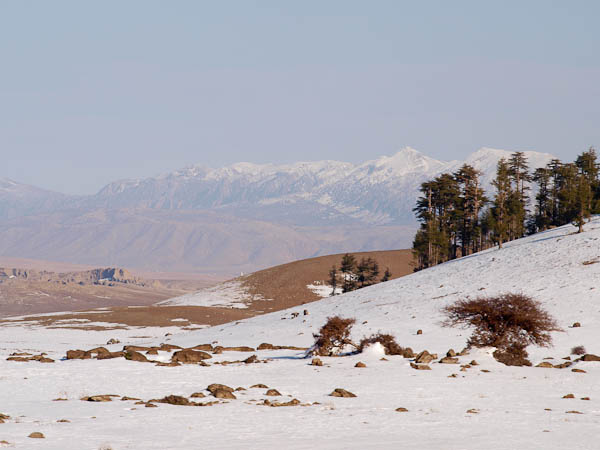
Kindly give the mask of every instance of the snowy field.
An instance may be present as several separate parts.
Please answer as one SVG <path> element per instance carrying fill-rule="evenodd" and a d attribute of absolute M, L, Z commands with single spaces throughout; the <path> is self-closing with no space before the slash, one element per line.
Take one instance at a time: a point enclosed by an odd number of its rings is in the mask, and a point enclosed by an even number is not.
<path fill-rule="evenodd" d="M 478 349 L 460 358 L 460 364 L 430 363 L 431 371 L 412 369 L 409 359 L 372 352 L 345 357 L 323 358 L 323 367 L 312 366 L 299 350 L 226 351 L 206 360 L 207 366 L 193 364 L 167 368 L 121 358 L 106 360 L 60 360 L 68 349 L 88 349 L 102 345 L 114 352 L 125 344 L 156 345 L 165 342 L 186 347 L 211 343 L 226 346 L 258 346 L 262 341 L 277 345 L 310 346 L 313 334 L 332 314 L 356 318 L 353 339 L 379 331 L 394 333 L 400 345 L 444 355 L 448 349 L 462 350 L 471 330 L 442 328 L 440 309 L 458 299 L 509 292 L 522 292 L 540 300 L 565 331 L 553 333 L 554 348 L 527 348 L 534 366 L 550 356 L 552 364 L 564 363 L 572 347 L 583 344 L 589 353 L 600 355 L 600 219 L 596 218 L 579 234 L 569 225 L 510 243 L 501 250 L 493 249 L 392 281 L 292 309 L 202 330 L 179 333 L 176 328 L 148 328 L 94 332 L 77 330 L 33 328 L 10 324 L 0 327 L 0 413 L 12 416 L 0 425 L 0 440 L 15 448 L 86 449 L 303 448 L 464 449 L 599 449 L 597 433 L 600 428 L 600 362 L 576 362 L 568 368 L 506 367 L 490 357 L 491 349 Z M 109 394 L 139 398 L 146 401 L 174 394 L 204 403 L 216 400 L 205 389 L 211 382 L 247 389 L 234 392 L 237 399 L 223 400 L 211 406 L 196 407 L 159 404 L 153 409 L 114 397 L 112 402 L 81 402 L 83 396 Z M 14 352 L 47 353 L 56 363 L 5 361 Z M 214 362 L 242 360 L 253 354 L 266 363 L 220 365 Z M 294 398 L 300 401 L 298 406 L 272 407 L 263 405 L 264 400 L 286 402 Z M 337 387 L 354 393 L 356 398 L 339 398 L 328 396 Z M 258 382 L 280 391 L 281 397 L 266 397 L 267 388 L 250 388 Z M 162 350 L 149 358 L 167 362 L 172 354 Z M 44 440 L 26 437 L 35 431 L 45 434 Z M 121 344 L 105 345 L 109 338 L 118 338 Z M 189 398 L 195 392 L 203 392 L 206 398 Z M 480 364 L 459 370 L 474 359 Z M 353 367 L 360 360 L 367 368 Z"/>
<path fill-rule="evenodd" d="M 233 280 L 203 289 L 199 291 L 170 299 L 157 303 L 161 306 L 193 306 L 214 307 L 247 308 L 247 303 L 254 299 L 248 294 L 241 281 Z"/>

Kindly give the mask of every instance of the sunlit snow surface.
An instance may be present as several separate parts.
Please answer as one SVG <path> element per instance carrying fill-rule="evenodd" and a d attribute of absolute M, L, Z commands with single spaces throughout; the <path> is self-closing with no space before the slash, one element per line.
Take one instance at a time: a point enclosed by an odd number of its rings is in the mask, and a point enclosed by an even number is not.
<path fill-rule="evenodd" d="M 207 448 L 320 448 L 493 449 L 597 449 L 600 424 L 600 362 L 580 362 L 568 369 L 518 368 L 501 365 L 491 358 L 489 349 L 476 350 L 461 358 L 461 365 L 475 359 L 481 364 L 461 373 L 460 366 L 431 363 L 432 371 L 415 371 L 403 357 L 387 355 L 384 362 L 377 350 L 354 356 L 323 359 L 324 367 L 314 367 L 297 351 L 256 351 L 260 359 L 270 359 L 266 364 L 161 367 L 119 359 L 109 360 L 58 361 L 53 364 L 10 362 L 4 359 L 13 351 L 47 352 L 50 357 L 60 359 L 68 348 L 93 348 L 116 336 L 123 344 L 167 342 L 187 346 L 217 341 L 223 345 L 257 345 L 264 341 L 278 345 L 308 346 L 328 315 L 356 317 L 353 340 L 380 330 L 393 333 L 401 345 L 444 355 L 449 348 L 463 349 L 470 330 L 441 328 L 440 308 L 460 298 L 519 291 L 539 299 L 566 331 L 553 334 L 555 347 L 547 349 L 528 348 L 533 364 L 552 356 L 556 365 L 577 345 L 584 345 L 589 353 L 600 354 L 600 220 L 595 218 L 581 235 L 570 225 L 506 244 L 502 250 L 494 249 L 379 285 L 294 308 L 222 326 L 164 336 L 175 327 L 120 330 L 100 332 L 22 328 L 14 323 L 0 328 L 0 412 L 13 417 L 0 426 L 0 437 L 20 448 L 83 449 L 184 449 Z M 82 395 L 117 394 L 147 399 L 173 394 L 188 395 L 203 390 L 210 382 L 248 389 L 236 393 L 238 400 L 203 408 L 165 405 L 150 409 L 130 402 L 91 403 L 78 400 Z M 253 383 L 263 383 L 300 401 L 318 405 L 272 408 L 248 401 L 265 399 L 265 389 L 249 389 Z M 223 352 L 207 362 L 245 359 L 250 353 Z M 357 398 L 334 398 L 327 395 L 338 386 L 353 392 Z M 26 437 L 35 430 L 44 433 L 47 439 L 34 440 Z M 353 368 L 357 361 L 365 362 L 367 368 Z M 170 355 L 162 351 L 157 359 L 168 360 Z M 586 369 L 587 373 L 573 373 L 572 368 Z M 572 322 L 581 322 L 581 328 L 571 328 Z M 398 407 L 408 408 L 408 412 L 395 412 Z M 57 423 L 57 419 L 69 419 L 71 423 Z M 561 399 L 572 392 L 575 399 Z M 51 401 L 64 396 L 68 401 Z M 116 351 L 122 344 L 108 347 Z"/>

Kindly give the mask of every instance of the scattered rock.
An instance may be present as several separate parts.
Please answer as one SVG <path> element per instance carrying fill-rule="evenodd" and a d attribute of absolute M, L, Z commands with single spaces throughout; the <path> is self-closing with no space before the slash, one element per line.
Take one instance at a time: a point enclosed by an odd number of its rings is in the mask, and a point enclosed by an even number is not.
<path fill-rule="evenodd" d="M 156 366 L 167 367 L 173 367 L 182 365 L 180 363 L 176 361 L 166 362 L 159 362 L 161 361 L 155 363 Z"/>
<path fill-rule="evenodd" d="M 135 398 L 126 396 L 123 396 L 121 399 L 121 401 L 140 401 L 140 399 L 139 398 Z"/>
<path fill-rule="evenodd" d="M 212 357 L 211 355 L 203 351 L 198 351 L 187 349 L 183 350 L 177 351 L 172 355 L 171 361 L 175 362 L 179 362 L 185 364 L 191 364 L 200 362 L 206 359 L 211 359 Z"/>
<path fill-rule="evenodd" d="M 264 394 L 267 396 L 281 396 L 281 394 L 275 389 L 270 389 Z"/>
<path fill-rule="evenodd" d="M 66 419 L 60 419 L 55 422 L 59 423 L 70 423 L 70 420 Z"/>
<path fill-rule="evenodd" d="M 210 344 L 201 344 L 190 348 L 191 350 L 208 351 L 213 351 L 213 346 Z"/>
<path fill-rule="evenodd" d="M 490 370 L 485 369 L 481 369 L 481 372 L 486 373 L 490 373 Z"/>
<path fill-rule="evenodd" d="M 581 400 L 586 400 L 587 401 L 591 400 L 590 397 L 582 397 Z"/>
<path fill-rule="evenodd" d="M 143 354 L 133 350 L 128 350 L 124 352 L 124 358 L 131 361 L 145 362 L 149 362 L 149 361 Z"/>
<path fill-rule="evenodd" d="M 446 354 L 447 357 L 455 357 L 457 356 L 456 352 L 452 349 L 449 349 L 447 353 Z"/>
<path fill-rule="evenodd" d="M 329 395 L 335 397 L 352 398 L 356 397 L 356 395 L 344 389 L 340 388 L 337 388 Z"/>
<path fill-rule="evenodd" d="M 318 358 L 313 358 L 311 364 L 311 365 L 316 366 L 323 366 L 323 361 Z"/>
<path fill-rule="evenodd" d="M 585 370 L 576 368 L 574 368 L 570 371 L 577 373 L 588 373 Z"/>
<path fill-rule="evenodd" d="M 574 322 L 572 326 L 573 328 L 580 327 L 581 327 L 581 326 L 580 322 Z"/>
<path fill-rule="evenodd" d="M 186 398 L 182 396 L 176 395 L 170 395 L 160 399 L 156 399 L 150 400 L 150 402 L 163 403 L 167 404 L 183 406 L 187 406 L 194 405 L 194 403 L 192 403 Z"/>
<path fill-rule="evenodd" d="M 40 432 L 33 432 L 27 437 L 32 438 L 45 438 L 44 434 Z"/>
<path fill-rule="evenodd" d="M 231 391 L 220 389 L 215 390 L 212 394 L 215 398 L 224 399 L 235 399 L 237 398 Z"/>
<path fill-rule="evenodd" d="M 571 411 L 566 411 L 566 413 L 573 414 L 583 414 L 582 412 L 575 410 L 569 410 Z"/>
<path fill-rule="evenodd" d="M 118 339 L 112 338 L 107 341 L 106 345 L 111 345 L 118 344 L 121 342 Z"/>
<path fill-rule="evenodd" d="M 410 347 L 408 347 L 403 350 L 402 355 L 405 358 L 414 358 L 416 355 Z"/>
<path fill-rule="evenodd" d="M 131 345 L 127 345 L 123 347 L 123 350 L 124 352 L 129 351 L 134 351 L 138 352 L 151 350 L 150 349 L 150 347 L 140 346 Z"/>
<path fill-rule="evenodd" d="M 89 359 L 91 358 L 91 354 L 85 351 L 81 350 L 68 350 L 66 354 L 66 358 L 67 360 L 76 359 Z"/>
<path fill-rule="evenodd" d="M 210 393 L 214 395 L 215 392 L 220 390 L 222 391 L 226 391 L 231 393 L 235 390 L 234 389 L 228 386 L 221 384 L 213 383 L 206 388 Z"/>
<path fill-rule="evenodd" d="M 242 361 L 246 364 L 250 364 L 253 363 L 258 362 L 258 358 L 255 354 Z"/>
<path fill-rule="evenodd" d="M 118 352 L 114 352 L 102 353 L 97 355 L 96 359 L 100 360 L 117 358 L 125 356 L 125 352 L 121 351 L 116 351 Z"/>
<path fill-rule="evenodd" d="M 478 414 L 479 412 L 479 410 L 474 408 L 467 410 L 466 413 L 474 414 Z"/>
<path fill-rule="evenodd" d="M 66 401 L 69 399 L 65 398 L 56 398 L 51 401 Z"/>
<path fill-rule="evenodd" d="M 439 363 L 444 364 L 456 364 L 459 362 L 459 358 L 447 356 L 441 359 L 440 359 Z"/>
<path fill-rule="evenodd" d="M 420 364 L 410 363 L 410 367 L 417 370 L 431 370 L 431 368 L 429 365 L 425 364 Z"/>
<path fill-rule="evenodd" d="M 554 365 L 553 367 L 559 369 L 567 368 L 571 366 L 572 364 L 572 362 L 568 361 L 563 363 Z"/>
<path fill-rule="evenodd" d="M 268 400 L 266 398 L 262 404 L 266 406 L 277 407 L 296 406 L 300 404 L 300 401 L 295 398 L 287 402 L 271 402 Z"/>
<path fill-rule="evenodd" d="M 537 367 L 544 368 L 554 368 L 554 367 L 551 363 L 544 361 L 535 366 Z"/>
<path fill-rule="evenodd" d="M 588 362 L 591 361 L 600 361 L 600 356 L 599 356 L 592 354 L 586 354 L 579 360 Z"/>
<path fill-rule="evenodd" d="M 403 407 L 399 407 L 398 409 L 397 407 L 395 411 L 398 412 L 408 412 L 408 409 Z"/>
<path fill-rule="evenodd" d="M 198 392 L 191 394 L 190 398 L 204 398 L 206 397 L 204 393 L 200 392 Z"/>
<path fill-rule="evenodd" d="M 222 351 L 228 351 L 247 352 L 252 352 L 256 351 L 254 348 L 246 346 L 238 346 L 236 347 L 222 347 Z"/>
<path fill-rule="evenodd" d="M 245 391 L 247 390 L 243 387 L 238 387 L 234 390 L 237 392 L 238 391 Z"/>
<path fill-rule="evenodd" d="M 263 384 L 254 384 L 256 385 L 252 385 L 251 388 L 255 388 L 268 389 L 268 386 Z"/>
<path fill-rule="evenodd" d="M 153 403 L 147 402 L 146 404 L 145 402 L 145 407 L 148 408 L 152 408 L 157 407 L 157 405 Z"/>
<path fill-rule="evenodd" d="M 478 366 L 479 364 L 476 360 L 472 360 L 469 364 L 472 366 Z"/>
<path fill-rule="evenodd" d="M 564 399 L 571 399 L 575 398 L 574 394 L 570 393 L 571 394 L 567 394 L 562 397 Z"/>
<path fill-rule="evenodd" d="M 356 363 L 354 367 L 359 368 L 364 368 L 368 367 L 364 363 L 359 361 L 359 362 Z"/>
<path fill-rule="evenodd" d="M 169 352 L 173 350 L 181 350 L 182 348 L 183 347 L 171 344 L 162 343 L 159 348 L 159 350 Z"/>
<path fill-rule="evenodd" d="M 156 349 L 151 349 L 146 352 L 146 355 L 158 355 L 158 350 Z"/>
<path fill-rule="evenodd" d="M 275 345 L 268 343 L 261 343 L 257 348 L 257 350 L 307 350 L 307 348 L 306 347 L 286 346 Z"/>
<path fill-rule="evenodd" d="M 433 355 L 431 354 L 426 350 L 424 350 L 416 356 L 415 361 L 415 363 L 420 364 L 427 364 L 434 360 L 435 359 Z"/>
<path fill-rule="evenodd" d="M 416 334 L 418 335 L 422 335 L 423 333 L 424 332 L 420 329 L 418 330 L 417 330 Z"/>
<path fill-rule="evenodd" d="M 82 401 L 97 402 L 108 402 L 112 401 L 111 395 L 93 395 L 95 396 L 90 396 L 82 397 L 81 399 Z"/>
<path fill-rule="evenodd" d="M 458 355 L 459 356 L 464 356 L 469 355 L 469 350 L 468 348 L 464 348 Z"/>

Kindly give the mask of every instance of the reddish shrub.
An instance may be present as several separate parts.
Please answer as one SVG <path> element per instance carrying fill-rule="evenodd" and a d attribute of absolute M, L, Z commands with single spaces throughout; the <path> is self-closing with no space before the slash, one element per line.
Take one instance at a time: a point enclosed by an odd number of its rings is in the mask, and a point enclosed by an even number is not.
<path fill-rule="evenodd" d="M 351 345 L 357 347 L 349 338 L 352 326 L 356 321 L 352 318 L 342 318 L 338 316 L 328 318 L 326 323 L 321 328 L 318 333 L 313 335 L 315 339 L 315 343 L 308 354 L 314 354 L 322 356 L 330 356 L 339 353 L 345 345 Z"/>
<path fill-rule="evenodd" d="M 395 339 L 392 335 L 388 334 L 377 333 L 370 336 L 371 337 L 366 337 L 361 340 L 358 347 L 358 351 L 361 352 L 369 345 L 379 342 L 385 349 L 385 353 L 389 355 L 403 355 L 405 351 L 395 340 Z"/>
<path fill-rule="evenodd" d="M 468 345 L 477 347 L 488 346 L 497 347 L 499 358 L 508 361 L 510 358 L 504 354 L 510 355 L 515 361 L 526 360 L 527 354 L 525 348 L 531 344 L 546 347 L 550 345 L 552 340 L 549 332 L 561 330 L 549 313 L 542 309 L 540 303 L 525 295 L 508 293 L 493 297 L 480 297 L 470 300 L 461 300 L 444 308 L 443 312 L 447 315 L 447 319 L 443 324 L 447 326 L 471 326 L 476 328 L 468 341 Z"/>
<path fill-rule="evenodd" d="M 528 354 L 524 347 L 517 345 L 513 345 L 505 349 L 499 349 L 493 352 L 493 355 L 496 360 L 508 366 L 532 366 L 531 362 L 527 358 Z"/>
<path fill-rule="evenodd" d="M 580 345 L 580 346 L 573 347 L 571 350 L 571 354 L 576 355 L 583 355 L 587 353 L 585 347 Z"/>

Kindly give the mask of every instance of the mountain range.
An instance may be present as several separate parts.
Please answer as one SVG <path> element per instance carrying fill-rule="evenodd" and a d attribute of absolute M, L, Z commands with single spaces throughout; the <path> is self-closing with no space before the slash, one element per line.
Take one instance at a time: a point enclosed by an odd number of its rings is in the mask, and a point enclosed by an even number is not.
<path fill-rule="evenodd" d="M 221 168 L 194 166 L 156 177 L 116 181 L 107 185 L 94 195 L 76 196 L 53 192 L 0 178 L 0 256 L 38 258 L 84 264 L 125 266 L 147 270 L 229 273 L 252 270 L 307 257 L 349 251 L 381 250 L 410 247 L 416 224 L 412 210 L 422 182 L 442 173 L 454 171 L 465 163 L 483 171 L 483 185 L 491 192 L 490 184 L 499 158 L 511 156 L 509 151 L 487 148 L 476 151 L 463 161 L 439 161 L 410 148 L 405 148 L 391 156 L 385 156 L 359 164 L 335 161 L 300 162 L 286 165 L 239 163 Z M 544 166 L 553 156 L 545 153 L 525 152 L 531 168 Z"/>

